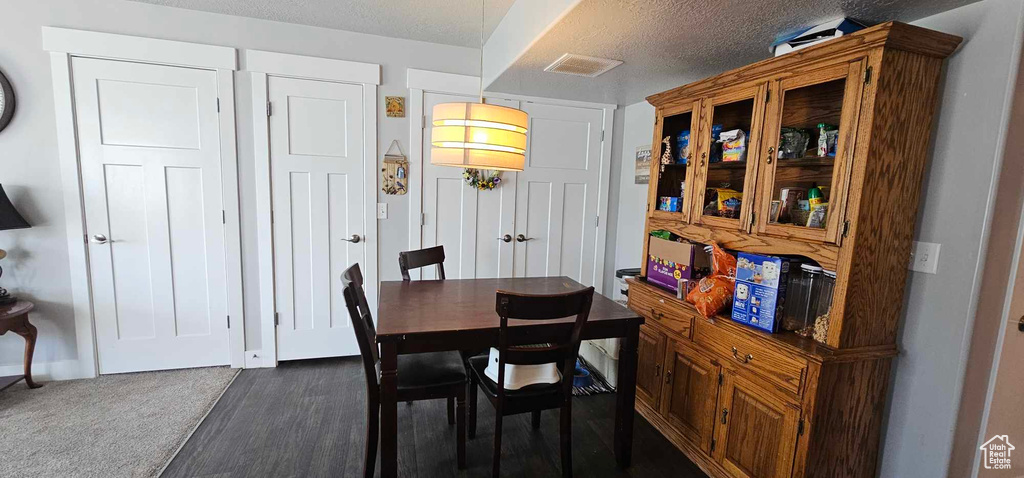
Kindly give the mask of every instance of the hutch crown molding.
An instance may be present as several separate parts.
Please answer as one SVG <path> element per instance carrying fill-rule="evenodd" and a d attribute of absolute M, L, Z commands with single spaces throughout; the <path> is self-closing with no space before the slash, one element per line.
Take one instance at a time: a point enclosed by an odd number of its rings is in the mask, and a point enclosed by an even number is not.
<path fill-rule="evenodd" d="M 802 256 L 837 274 L 827 331 L 817 341 L 789 332 L 771 334 L 740 325 L 724 314 L 709 320 L 673 294 L 646 282 L 645 271 L 629 285 L 629 306 L 648 319 L 641 331 L 637 385 L 637 410 L 707 473 L 717 477 L 862 477 L 876 474 L 880 432 L 892 358 L 897 355 L 896 336 L 902 313 L 904 285 L 943 61 L 960 45 L 961 38 L 892 21 L 786 55 L 769 59 L 646 98 L 656 109 L 645 238 L 654 230 L 666 230 L 694 243 L 717 243 L 725 249 L 775 255 Z M 833 153 L 827 155 L 783 154 L 780 136 L 791 128 L 812 131 L 822 123 L 838 125 Z M 817 223 L 779 213 L 787 188 L 819 187 L 825 194 L 825 215 Z M 721 124 L 725 130 L 742 129 L 747 135 L 746 161 L 714 161 L 713 126 Z M 658 164 L 663 138 L 690 131 L 685 164 Z M 708 190 L 742 194 L 738 208 L 722 210 Z M 657 210 L 660 196 L 680 197 L 679 211 Z M 646 239 L 642 264 L 648 263 Z"/>

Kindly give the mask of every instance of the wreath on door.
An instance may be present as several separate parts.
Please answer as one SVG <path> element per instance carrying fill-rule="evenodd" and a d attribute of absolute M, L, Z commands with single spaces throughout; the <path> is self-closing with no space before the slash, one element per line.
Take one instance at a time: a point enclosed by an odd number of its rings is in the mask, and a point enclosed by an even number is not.
<path fill-rule="evenodd" d="M 487 170 L 481 170 L 468 168 L 464 170 L 463 177 L 466 183 L 471 187 L 482 191 L 493 190 L 501 183 L 501 171 Z"/>

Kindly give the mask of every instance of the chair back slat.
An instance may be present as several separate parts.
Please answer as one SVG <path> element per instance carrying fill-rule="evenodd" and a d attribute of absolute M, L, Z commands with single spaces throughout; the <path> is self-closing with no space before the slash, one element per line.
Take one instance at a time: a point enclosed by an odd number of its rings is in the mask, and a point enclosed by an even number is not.
<path fill-rule="evenodd" d="M 431 265 L 437 265 L 437 270 L 438 278 L 444 281 L 445 277 L 443 264 L 445 257 L 443 245 L 434 247 L 411 251 L 404 251 L 399 253 L 399 264 L 403 280 L 407 281 L 411 280 L 409 273 L 410 270 L 424 267 Z"/>
<path fill-rule="evenodd" d="M 594 290 L 593 286 L 579 291 L 549 295 L 531 295 L 508 292 L 499 290 L 496 295 L 496 310 L 500 319 L 498 350 L 499 354 L 497 391 L 499 400 L 503 400 L 504 393 L 505 364 L 530 365 L 546 363 L 556 363 L 563 376 L 559 386 L 563 395 L 566 399 L 570 398 L 576 360 L 580 346 L 581 332 L 589 316 Z M 565 318 L 575 316 L 575 320 L 571 329 L 562 339 L 541 346 L 523 347 L 530 342 L 511 343 L 508 323 L 509 319 L 530 320 L 545 320 Z M 528 337 L 516 337 L 516 342 Z"/>
<path fill-rule="evenodd" d="M 377 365 L 379 361 L 379 354 L 376 342 L 376 335 L 375 328 L 363 288 L 363 279 L 359 265 L 354 264 L 342 273 L 343 294 L 358 344 L 364 368 L 364 374 L 366 378 L 368 394 L 374 395 L 379 392 L 377 376 Z"/>

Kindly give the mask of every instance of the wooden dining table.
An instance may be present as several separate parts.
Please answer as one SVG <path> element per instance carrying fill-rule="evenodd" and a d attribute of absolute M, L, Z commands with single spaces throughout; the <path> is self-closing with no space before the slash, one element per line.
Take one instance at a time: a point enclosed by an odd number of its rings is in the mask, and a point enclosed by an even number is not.
<path fill-rule="evenodd" d="M 496 290 L 527 294 L 558 294 L 583 289 L 583 285 L 568 277 L 476 279 L 413 281 L 385 281 L 381 283 L 378 312 L 377 341 L 380 347 L 380 385 L 381 389 L 380 436 L 381 477 L 397 477 L 397 374 L 397 359 L 399 354 L 460 350 L 479 350 L 498 345 L 499 318 L 496 312 Z M 633 311 L 599 294 L 595 294 L 589 317 L 582 334 L 583 339 L 621 338 L 619 355 L 616 412 L 613 444 L 617 463 L 622 467 L 628 467 L 631 460 L 639 327 L 645 320 Z M 564 337 L 571 328 L 574 317 L 544 321 L 527 321 L 509 320 L 509 335 L 513 343 L 540 343 Z"/>

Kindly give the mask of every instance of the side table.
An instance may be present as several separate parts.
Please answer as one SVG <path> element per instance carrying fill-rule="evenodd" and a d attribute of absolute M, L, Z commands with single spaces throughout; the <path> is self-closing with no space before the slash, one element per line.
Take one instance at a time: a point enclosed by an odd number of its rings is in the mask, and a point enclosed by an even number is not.
<path fill-rule="evenodd" d="M 29 323 L 28 314 L 34 307 L 33 302 L 19 300 L 14 303 L 0 306 L 0 335 L 5 335 L 9 330 L 25 338 L 24 374 L 4 377 L 0 377 L 0 391 L 24 379 L 29 388 L 37 388 L 43 386 L 34 382 L 31 375 L 31 366 L 37 335 L 37 328 Z"/>

